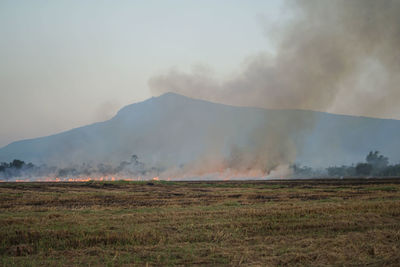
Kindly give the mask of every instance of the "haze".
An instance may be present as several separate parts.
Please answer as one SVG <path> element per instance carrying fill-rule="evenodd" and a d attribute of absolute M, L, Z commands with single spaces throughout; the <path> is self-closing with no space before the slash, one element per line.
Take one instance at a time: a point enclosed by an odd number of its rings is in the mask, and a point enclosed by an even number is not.
<path fill-rule="evenodd" d="M 309 1 L 183 1 L 0 1 L 0 124 L 0 147 L 16 140 L 47 135 L 112 117 L 121 107 L 167 91 L 173 91 L 187 95 L 231 104 L 257 106 L 269 108 L 300 108 L 327 111 L 344 114 L 400 119 L 398 104 L 399 93 L 396 75 L 399 69 L 399 38 L 398 1 L 355 1 L 349 12 L 354 12 L 355 20 L 346 20 L 338 25 L 346 27 L 362 21 L 367 13 L 369 25 L 361 27 L 349 27 L 349 31 L 331 27 L 333 22 L 347 14 L 342 8 L 346 1 Z M 329 50 L 310 50 L 319 52 L 313 59 L 332 51 L 335 58 L 352 59 L 343 66 L 340 60 L 332 65 L 345 71 L 338 76 L 335 68 L 329 69 L 333 75 L 315 76 L 306 74 L 301 80 L 315 81 L 320 87 L 309 88 L 306 82 L 298 87 L 298 69 L 306 69 L 310 66 L 319 67 L 313 60 L 301 61 L 307 58 L 297 44 L 315 44 L 315 37 L 333 37 L 321 45 L 332 44 Z M 295 53 L 293 58 L 282 57 L 282 44 Z M 360 58 L 364 57 L 362 73 L 351 64 Z M 362 49 L 363 53 L 347 54 L 349 45 Z M 274 65 L 280 59 L 297 63 L 288 72 L 284 61 Z M 345 40 L 350 36 L 355 36 L 353 43 L 345 44 L 337 40 Z M 320 94 L 320 90 L 333 90 L 335 94 Z M 370 58 L 371 51 L 386 51 Z M 289 73 L 293 78 L 280 82 Z M 306 18 L 298 15 L 299 6 Z M 347 52 L 339 57 L 336 50 Z"/>

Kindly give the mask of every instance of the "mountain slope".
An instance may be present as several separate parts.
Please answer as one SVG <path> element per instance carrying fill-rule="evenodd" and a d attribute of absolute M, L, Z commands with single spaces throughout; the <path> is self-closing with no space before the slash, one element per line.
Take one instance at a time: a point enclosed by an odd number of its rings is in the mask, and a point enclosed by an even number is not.
<path fill-rule="evenodd" d="M 197 167 L 212 165 L 213 170 L 218 169 L 221 162 L 230 162 L 228 167 L 245 162 L 245 168 L 250 168 L 255 160 L 262 162 L 273 157 L 272 166 L 285 161 L 294 161 L 317 167 L 362 161 L 369 150 L 379 150 L 395 162 L 400 161 L 400 121 L 338 115 L 318 112 L 294 110 L 270 110 L 248 107 L 235 107 L 194 99 L 171 93 L 167 93 L 159 97 L 154 97 L 143 102 L 130 105 L 123 108 L 110 120 L 74 129 L 50 136 L 15 142 L 0 149 L 0 161 L 10 161 L 16 158 L 38 164 L 43 163 L 62 166 L 74 163 L 119 163 L 134 154 L 138 155 L 140 160 L 152 166 L 167 168 L 186 165 L 195 162 Z M 270 158 L 263 156 L 271 154 Z"/>

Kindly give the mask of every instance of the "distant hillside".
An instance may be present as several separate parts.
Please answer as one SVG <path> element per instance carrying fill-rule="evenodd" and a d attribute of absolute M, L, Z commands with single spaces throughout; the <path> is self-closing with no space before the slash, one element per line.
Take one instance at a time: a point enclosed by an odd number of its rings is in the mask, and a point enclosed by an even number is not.
<path fill-rule="evenodd" d="M 129 105 L 121 109 L 112 119 L 46 137 L 14 142 L 0 149 L 0 161 L 10 161 L 16 158 L 37 164 L 44 163 L 64 166 L 73 163 L 117 163 L 127 159 L 133 154 L 138 155 L 139 159 L 147 164 L 168 168 L 181 166 L 196 161 L 200 164 L 212 164 L 222 157 L 231 157 L 228 161 L 233 162 L 247 160 L 243 157 L 232 158 L 232 152 L 237 148 L 245 150 L 247 145 L 252 146 L 246 153 L 274 153 L 288 149 L 288 142 L 281 143 L 280 135 L 291 141 L 289 145 L 294 146 L 292 158 L 294 161 L 315 167 L 350 163 L 362 161 L 369 150 L 379 150 L 393 162 L 400 162 L 400 121 L 338 115 L 318 112 L 294 110 L 270 110 L 248 107 L 235 107 L 194 99 L 171 93 L 167 93 L 159 97 L 154 97 L 143 102 Z M 258 130 L 262 140 L 274 139 L 266 146 L 260 146 L 252 141 Z M 287 124 L 295 123 L 289 133 L 287 133 Z M 304 120 L 307 125 L 300 125 Z"/>

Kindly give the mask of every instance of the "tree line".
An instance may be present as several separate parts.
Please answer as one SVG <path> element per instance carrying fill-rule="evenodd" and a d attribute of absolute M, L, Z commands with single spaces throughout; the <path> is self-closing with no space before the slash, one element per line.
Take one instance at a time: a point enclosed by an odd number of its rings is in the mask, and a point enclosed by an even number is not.
<path fill-rule="evenodd" d="M 370 176 L 379 177 L 400 177 L 400 164 L 389 164 L 389 158 L 383 155 L 381 155 L 379 151 L 370 151 L 366 157 L 364 162 L 356 163 L 358 164 L 335 166 L 331 166 L 323 170 L 314 170 L 310 167 L 305 166 L 303 167 L 296 165 L 292 165 L 294 176 L 301 177 L 301 176 L 308 177 L 312 176 L 325 175 L 329 177 L 372 177 Z"/>
<path fill-rule="evenodd" d="M 0 163 L 0 179 L 7 180 L 17 177 L 23 177 L 28 178 L 33 177 L 50 177 L 89 176 L 95 174 L 106 176 L 113 175 L 144 176 L 148 174 L 157 175 L 164 170 L 162 169 L 144 166 L 146 165 L 139 161 L 137 155 L 132 155 L 129 161 L 124 161 L 115 166 L 104 164 L 100 164 L 94 167 L 88 164 L 82 163 L 81 165 L 64 168 L 50 167 L 44 164 L 39 166 L 16 159 L 8 163 L 4 162 Z M 388 157 L 381 155 L 379 151 L 370 151 L 366 157 L 364 162 L 350 165 L 332 166 L 322 170 L 321 169 L 315 170 L 309 166 L 291 165 L 293 178 L 332 177 L 396 177 L 400 177 L 400 163 L 390 165 Z"/>
<path fill-rule="evenodd" d="M 67 177 L 90 176 L 94 175 L 105 176 L 121 175 L 138 177 L 139 176 L 153 175 L 157 176 L 161 169 L 147 166 L 139 160 L 137 155 L 132 155 L 128 161 L 123 161 L 116 165 L 108 164 L 98 164 L 97 166 L 93 166 L 90 164 L 84 163 L 63 168 L 56 167 L 43 164 L 39 166 L 16 159 L 9 163 L 5 162 L 0 163 L 0 179 L 7 180 L 18 177 L 29 178 L 56 177 L 60 177 L 62 178 Z"/>

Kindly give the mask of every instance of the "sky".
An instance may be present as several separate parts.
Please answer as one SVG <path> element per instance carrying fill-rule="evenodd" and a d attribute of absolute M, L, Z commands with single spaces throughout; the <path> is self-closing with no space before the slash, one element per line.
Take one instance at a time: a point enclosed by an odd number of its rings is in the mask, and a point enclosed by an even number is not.
<path fill-rule="evenodd" d="M 317 1 L 291 0 L 247 1 L 243 0 L 199 1 L 195 0 L 143 1 L 60 0 L 56 1 L 0 0 L 0 147 L 17 140 L 49 135 L 110 118 L 123 106 L 169 91 L 229 104 L 257 106 L 268 108 L 302 108 L 344 114 L 400 119 L 398 79 L 399 63 L 399 3 L 392 0 Z"/>
<path fill-rule="evenodd" d="M 246 57 L 260 50 L 273 50 L 273 46 L 263 33 L 262 23 L 267 20 L 278 23 L 283 13 L 280 1 L 254 1 L 250 4 L 246 1 L 206 1 L 184 0 L 160 1 L 61 1 L 28 1 L 0 0 L 0 125 L 0 147 L 16 140 L 48 135 L 98 121 L 109 119 L 123 106 L 152 97 L 147 83 L 150 77 L 171 68 L 183 70 L 201 67 L 209 67 L 221 77 L 233 71 Z"/>

